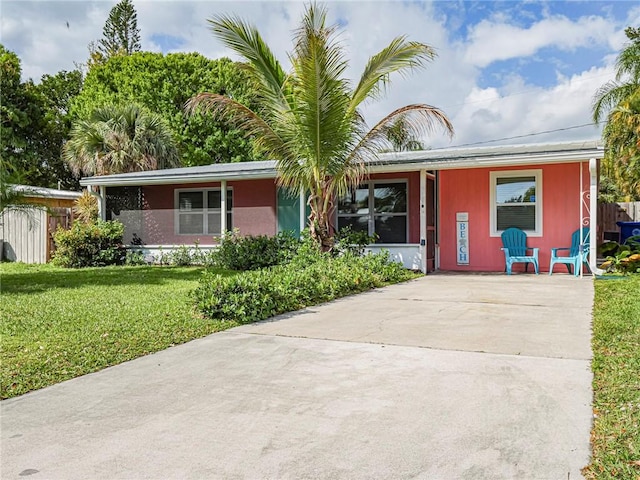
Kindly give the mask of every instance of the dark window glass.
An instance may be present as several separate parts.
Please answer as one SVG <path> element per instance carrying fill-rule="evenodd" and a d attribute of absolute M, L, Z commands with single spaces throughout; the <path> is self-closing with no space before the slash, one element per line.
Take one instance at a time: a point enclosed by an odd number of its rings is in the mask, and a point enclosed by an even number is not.
<path fill-rule="evenodd" d="M 209 209 L 221 209 L 221 190 L 208 191 L 208 198 L 207 203 Z M 232 190 L 227 190 L 227 196 L 226 200 L 227 204 L 227 211 L 230 211 L 232 208 L 232 200 L 233 202 L 232 194 Z"/>
<path fill-rule="evenodd" d="M 187 211 L 199 209 L 203 208 L 203 191 L 195 191 L 193 192 L 179 192 L 179 211 Z"/>
<path fill-rule="evenodd" d="M 338 214 L 366 214 L 369 212 L 368 205 L 369 191 L 367 185 L 353 190 L 347 195 L 339 200 L 338 205 Z"/>
<path fill-rule="evenodd" d="M 534 231 L 536 226 L 535 215 L 535 205 L 499 205 L 497 208 L 497 229 L 500 231 L 504 230 L 510 227 L 516 227 L 525 230 Z"/>
<path fill-rule="evenodd" d="M 374 207 L 375 213 L 406 213 L 407 209 L 407 187 L 405 183 L 387 183 L 389 184 L 376 183 L 374 190 Z"/>
<path fill-rule="evenodd" d="M 401 216 L 382 215 L 375 218 L 375 232 L 379 237 L 376 243 L 406 243 L 407 217 L 403 215 Z"/>
<path fill-rule="evenodd" d="M 350 216 L 346 217 L 338 217 L 338 230 L 339 230 L 347 226 L 351 227 L 352 231 L 361 231 L 368 232 L 368 216 Z"/>

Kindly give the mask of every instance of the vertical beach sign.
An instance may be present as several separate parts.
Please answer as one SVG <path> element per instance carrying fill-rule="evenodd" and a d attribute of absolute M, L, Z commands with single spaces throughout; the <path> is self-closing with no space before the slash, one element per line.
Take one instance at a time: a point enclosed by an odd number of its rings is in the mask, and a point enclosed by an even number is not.
<path fill-rule="evenodd" d="M 456 253 L 457 251 L 457 265 L 469 265 L 469 247 L 468 224 L 468 212 L 456 212 L 456 222 L 457 226 L 456 230 L 457 246 Z"/>

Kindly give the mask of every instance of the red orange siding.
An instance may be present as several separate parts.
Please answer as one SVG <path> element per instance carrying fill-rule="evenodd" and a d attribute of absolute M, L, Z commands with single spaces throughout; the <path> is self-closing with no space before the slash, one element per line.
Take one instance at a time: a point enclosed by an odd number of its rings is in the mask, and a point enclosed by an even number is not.
<path fill-rule="evenodd" d="M 440 173 L 439 207 L 440 211 L 440 269 L 445 270 L 478 271 L 502 271 L 504 267 L 504 255 L 500 249 L 502 245 L 500 237 L 490 237 L 490 171 L 524 170 L 542 169 L 543 228 L 541 237 L 528 237 L 528 246 L 540 248 L 539 259 L 541 270 L 548 271 L 551 247 L 569 246 L 571 233 L 580 227 L 581 215 L 580 163 L 569 164 L 535 165 L 519 168 L 496 168 L 445 170 Z M 456 265 L 456 212 L 469 212 L 469 244 L 470 264 L 466 266 Z M 589 178 L 588 163 L 583 165 L 583 192 L 589 189 Z"/>

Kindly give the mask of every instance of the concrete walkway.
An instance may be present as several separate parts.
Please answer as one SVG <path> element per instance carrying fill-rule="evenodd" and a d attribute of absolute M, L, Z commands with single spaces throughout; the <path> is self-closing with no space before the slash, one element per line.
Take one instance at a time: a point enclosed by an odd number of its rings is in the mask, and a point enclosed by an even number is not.
<path fill-rule="evenodd" d="M 1 478 L 66 479 L 267 478 L 557 479 L 580 479 L 580 468 L 588 463 L 591 416 L 590 329 L 593 288 L 591 279 L 576 279 L 567 275 L 432 275 L 406 284 L 393 286 L 218 334 L 1 403 Z"/>

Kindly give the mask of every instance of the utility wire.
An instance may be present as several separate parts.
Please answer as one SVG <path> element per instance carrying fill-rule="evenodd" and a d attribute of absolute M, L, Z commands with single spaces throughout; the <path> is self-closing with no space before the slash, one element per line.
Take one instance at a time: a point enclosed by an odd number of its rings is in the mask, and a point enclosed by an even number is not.
<path fill-rule="evenodd" d="M 578 125 L 555 129 L 545 131 L 526 134 L 496 139 L 469 143 L 445 147 L 441 147 L 440 149 L 444 148 L 448 148 L 472 146 L 485 144 L 492 143 L 500 141 L 510 140 L 529 137 L 558 132 L 582 128 L 589 126 L 593 126 L 605 123 L 604 120 L 600 122 L 596 122 Z"/>

